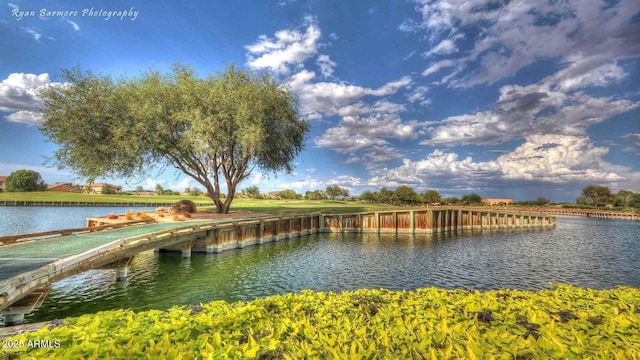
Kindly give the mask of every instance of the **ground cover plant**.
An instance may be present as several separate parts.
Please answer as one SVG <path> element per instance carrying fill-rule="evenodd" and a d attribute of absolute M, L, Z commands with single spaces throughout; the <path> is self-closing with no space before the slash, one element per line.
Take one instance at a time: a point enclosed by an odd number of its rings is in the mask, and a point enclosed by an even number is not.
<path fill-rule="evenodd" d="M 153 310 L 136 313 L 130 310 L 110 311 L 57 321 L 36 332 L 19 335 L 9 339 L 15 343 L 26 344 L 35 340 L 58 342 L 60 347 L 25 348 L 3 351 L 1 358 L 47 359 L 70 358 L 129 358 L 224 359 L 228 358 L 289 359 L 315 358 L 356 359 L 437 359 L 463 358 L 512 359 L 634 359 L 640 356 L 640 289 L 625 287 L 606 290 L 582 289 L 567 285 L 554 285 L 548 289 L 538 291 L 500 290 L 478 292 L 464 289 L 450 290 L 431 288 L 408 291 L 370 290 L 364 289 L 340 293 L 303 291 L 299 294 L 286 294 L 231 304 L 221 301 L 186 307 L 175 307 L 166 311 Z"/>

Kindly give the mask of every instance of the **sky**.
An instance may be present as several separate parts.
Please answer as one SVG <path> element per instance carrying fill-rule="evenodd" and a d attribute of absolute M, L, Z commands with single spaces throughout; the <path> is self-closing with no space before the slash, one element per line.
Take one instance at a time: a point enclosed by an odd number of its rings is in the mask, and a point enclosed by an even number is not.
<path fill-rule="evenodd" d="M 36 93 L 39 88 L 63 81 L 62 70 L 77 66 L 109 77 L 135 76 L 147 68 L 166 70 L 176 61 L 190 65 L 202 76 L 220 71 L 232 63 L 254 71 L 268 71 L 298 96 L 301 116 L 310 121 L 311 130 L 291 174 L 254 173 L 238 187 L 258 186 L 262 192 L 289 189 L 302 193 L 335 184 L 349 189 L 352 194 L 407 185 L 422 193 L 433 188 L 445 196 L 460 196 L 474 192 L 487 197 L 511 197 L 518 202 L 543 196 L 557 202 L 574 202 L 585 185 L 599 184 L 640 193 L 640 2 L 636 0 L 605 1 L 589 0 L 517 1 L 457 0 L 320 1 L 306 0 L 217 1 L 83 0 L 14 0 L 0 2 L 0 176 L 23 168 L 39 171 L 47 183 L 64 182 L 85 183 L 68 169 L 58 170 L 46 161 L 58 148 L 40 133 L 37 125 L 42 104 Z M 130 189 L 162 187 L 179 191 L 197 183 L 173 169 L 151 169 L 147 177 L 131 179 L 97 179 Z"/>

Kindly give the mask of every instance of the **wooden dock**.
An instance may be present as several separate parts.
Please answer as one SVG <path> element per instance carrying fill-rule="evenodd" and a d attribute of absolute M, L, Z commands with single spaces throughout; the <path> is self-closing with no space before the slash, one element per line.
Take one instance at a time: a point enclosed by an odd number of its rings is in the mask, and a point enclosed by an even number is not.
<path fill-rule="evenodd" d="M 440 207 L 426 210 L 402 210 L 351 214 L 329 215 L 323 215 L 323 229 L 330 231 L 355 232 L 373 232 L 386 233 L 390 232 L 405 233 L 423 233 L 430 234 L 453 231 L 505 229 L 539 227 L 553 227 L 557 224 L 554 216 L 540 212 L 523 212 L 499 210 L 476 209 L 455 207 L 448 208 Z"/>
<path fill-rule="evenodd" d="M 640 221 L 640 214 L 638 213 L 620 212 L 608 211 L 597 209 L 578 209 L 566 208 L 546 207 L 542 208 L 538 207 L 510 207 L 500 206 L 498 207 L 465 207 L 466 209 L 479 210 L 485 210 L 490 211 L 494 210 L 519 212 L 523 212 L 527 213 L 532 212 L 543 212 L 550 215 L 585 217 L 601 219 L 620 220 L 631 220 Z"/>
<path fill-rule="evenodd" d="M 125 228 L 43 239 L 34 239 L 0 246 L 0 274 L 10 274 L 8 278 L 0 278 L 0 313 L 11 318 L 12 324 L 19 324 L 24 318 L 26 304 L 15 305 L 22 299 L 54 282 L 90 269 L 107 268 L 118 268 L 117 279 L 124 280 L 132 257 L 141 252 L 151 250 L 179 251 L 186 258 L 191 256 L 192 252 L 217 253 L 222 251 L 298 237 L 319 232 L 365 232 L 430 234 L 454 231 L 466 231 L 529 228 L 553 228 L 556 224 L 555 217 L 542 213 L 528 213 L 494 210 L 478 210 L 458 208 L 438 208 L 434 209 L 384 211 L 348 214 L 324 214 L 318 213 L 260 217 L 219 221 L 198 221 L 130 226 Z M 83 250 L 59 256 L 55 241 L 63 241 L 67 244 L 85 244 Z M 17 274 L 10 271 L 22 260 L 16 254 L 23 256 L 26 263 L 39 262 L 35 269 Z M 83 236 L 94 245 L 88 246 L 82 240 Z M 7 262 L 8 270 L 3 270 L 2 262 Z M 20 234 L 20 238 L 29 237 Z M 61 230 L 59 235 L 66 232 Z"/>

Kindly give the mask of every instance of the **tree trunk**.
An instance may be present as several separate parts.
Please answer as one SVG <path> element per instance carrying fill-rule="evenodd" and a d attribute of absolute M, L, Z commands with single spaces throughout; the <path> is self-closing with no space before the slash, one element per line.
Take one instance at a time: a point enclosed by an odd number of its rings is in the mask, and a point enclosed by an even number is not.
<path fill-rule="evenodd" d="M 235 196 L 235 188 L 230 188 L 228 191 L 224 204 L 222 204 L 222 209 L 218 209 L 218 213 L 222 213 L 226 214 L 230 211 L 230 206 Z"/>
<path fill-rule="evenodd" d="M 221 202 L 220 198 L 219 193 L 216 193 L 211 187 L 207 186 L 207 195 L 213 202 L 215 204 L 217 213 L 227 213 L 222 211 L 223 207 L 224 204 Z"/>

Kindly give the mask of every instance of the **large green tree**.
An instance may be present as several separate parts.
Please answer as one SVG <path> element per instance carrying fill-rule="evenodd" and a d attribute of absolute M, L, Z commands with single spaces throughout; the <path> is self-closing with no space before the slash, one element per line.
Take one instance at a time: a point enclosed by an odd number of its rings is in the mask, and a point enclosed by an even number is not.
<path fill-rule="evenodd" d="M 397 199 L 396 199 L 394 191 L 390 190 L 385 187 L 384 187 L 380 189 L 380 191 L 375 193 L 376 195 L 376 202 L 384 204 L 393 204 L 397 203 Z"/>
<path fill-rule="evenodd" d="M 101 177 L 128 177 L 145 175 L 155 166 L 173 167 L 188 175 L 204 187 L 220 213 L 228 212 L 236 191 L 236 186 L 257 168 L 266 172 L 291 172 L 293 160 L 303 148 L 304 139 L 310 128 L 309 123 L 300 119 L 296 97 L 268 74 L 247 72 L 232 65 L 221 72 L 200 79 L 190 67 L 177 64 L 167 73 L 149 70 L 136 77 L 114 79 L 75 68 L 64 71 L 65 85 L 45 88 L 40 94 L 44 102 L 43 122 L 40 128 L 44 135 L 59 146 L 51 160 L 61 168 L 71 168 L 80 175 L 89 179 Z M 221 188 L 225 184 L 227 189 L 227 197 L 221 201 Z"/>
<path fill-rule="evenodd" d="M 628 207 L 630 206 L 632 202 L 634 197 L 634 193 L 632 191 L 624 190 L 620 190 L 615 196 L 615 205 L 618 206 Z"/>
<path fill-rule="evenodd" d="M 482 204 L 482 197 L 479 195 L 475 193 L 473 193 L 464 195 L 463 196 L 461 200 L 463 203 L 474 204 Z"/>
<path fill-rule="evenodd" d="M 441 195 L 435 190 L 428 190 L 428 191 L 424 193 L 423 198 L 425 202 L 429 204 L 439 203 L 443 200 L 442 199 Z"/>
<path fill-rule="evenodd" d="M 325 190 L 326 195 L 330 198 L 334 199 L 337 197 L 348 197 L 350 194 L 349 190 L 345 188 L 341 187 L 337 185 L 328 185 Z"/>
<path fill-rule="evenodd" d="M 307 191 L 305 194 L 305 199 L 310 200 L 324 200 L 326 197 L 327 196 L 325 191 L 323 190 L 315 190 L 311 191 Z"/>
<path fill-rule="evenodd" d="M 405 185 L 403 185 L 396 188 L 394 192 L 395 197 L 398 203 L 410 205 L 418 203 L 419 199 L 418 194 L 413 190 L 415 189 Z"/>
<path fill-rule="evenodd" d="M 358 199 L 369 203 L 375 203 L 377 200 L 378 196 L 377 192 L 372 192 L 368 190 L 362 192 Z"/>
<path fill-rule="evenodd" d="M 261 193 L 258 186 L 252 185 L 254 186 L 250 186 L 242 190 L 243 193 L 247 196 L 251 198 L 261 199 L 262 197 Z"/>
<path fill-rule="evenodd" d="M 14 172 L 7 176 L 6 181 L 6 185 L 7 191 L 12 192 L 24 192 L 41 191 L 46 190 L 47 187 L 39 173 L 35 171 L 23 169 L 24 170 L 18 170 Z"/>
<path fill-rule="evenodd" d="M 589 185 L 584 187 L 582 191 L 582 195 L 586 200 L 588 204 L 598 206 L 604 206 L 608 204 L 613 202 L 613 196 L 611 190 L 607 186 L 599 185 Z"/>

